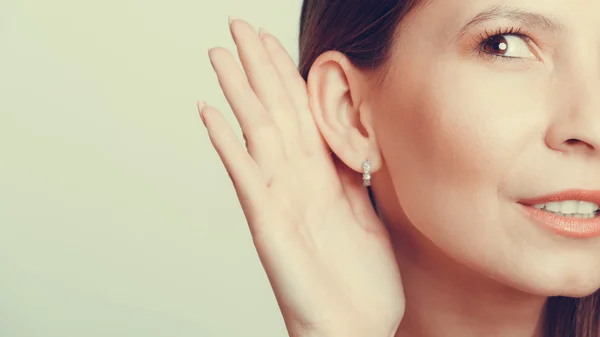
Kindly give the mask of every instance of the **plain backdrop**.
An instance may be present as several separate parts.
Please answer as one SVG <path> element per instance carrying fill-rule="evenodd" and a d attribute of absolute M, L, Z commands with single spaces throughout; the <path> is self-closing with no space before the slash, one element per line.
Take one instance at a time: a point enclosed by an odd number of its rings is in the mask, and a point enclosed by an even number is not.
<path fill-rule="evenodd" d="M 210 142 L 196 110 L 196 101 L 202 99 L 221 110 L 241 138 L 241 134 L 210 65 L 207 50 L 218 45 L 234 51 L 226 17 L 235 15 L 278 36 L 297 63 L 300 0 L 164 0 L 160 1 L 126 0 L 83 1 L 67 0 L 0 0 L 0 337 L 167 337 L 279 337 L 288 336 L 272 292 L 257 256 L 246 223 L 229 178 Z"/>

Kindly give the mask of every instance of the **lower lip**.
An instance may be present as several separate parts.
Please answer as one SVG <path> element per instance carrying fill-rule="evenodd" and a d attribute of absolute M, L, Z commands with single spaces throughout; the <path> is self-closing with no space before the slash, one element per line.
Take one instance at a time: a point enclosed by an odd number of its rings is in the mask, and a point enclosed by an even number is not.
<path fill-rule="evenodd" d="M 559 235 L 578 238 L 588 238 L 600 236 L 600 216 L 597 215 L 592 218 L 586 218 L 566 217 L 542 210 L 536 208 L 531 206 L 520 204 L 528 217 L 534 221 L 547 229 L 549 228 Z"/>

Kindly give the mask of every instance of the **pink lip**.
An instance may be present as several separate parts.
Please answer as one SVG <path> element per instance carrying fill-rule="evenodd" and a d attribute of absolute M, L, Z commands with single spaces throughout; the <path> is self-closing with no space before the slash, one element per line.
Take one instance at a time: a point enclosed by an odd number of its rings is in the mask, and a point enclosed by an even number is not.
<path fill-rule="evenodd" d="M 549 195 L 547 195 L 530 199 L 525 199 L 518 202 L 525 205 L 530 205 L 541 204 L 551 202 L 557 202 L 571 200 L 575 200 L 586 201 L 594 203 L 600 205 L 600 190 L 584 190 L 572 189 Z"/>
<path fill-rule="evenodd" d="M 557 202 L 571 200 L 575 200 L 592 202 L 600 205 L 600 191 L 594 190 L 574 190 L 568 190 L 553 194 L 519 201 L 527 217 L 546 228 L 552 229 L 555 233 L 565 236 L 581 238 L 588 238 L 600 236 L 600 216 L 596 216 L 592 218 L 584 218 L 566 217 L 532 207 L 537 204 L 542 204 L 550 202 Z"/>

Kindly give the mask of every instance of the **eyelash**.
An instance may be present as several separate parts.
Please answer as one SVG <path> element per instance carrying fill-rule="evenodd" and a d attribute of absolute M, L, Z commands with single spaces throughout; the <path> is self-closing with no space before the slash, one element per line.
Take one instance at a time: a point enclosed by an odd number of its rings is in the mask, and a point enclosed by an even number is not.
<path fill-rule="evenodd" d="M 529 35 L 523 28 L 519 27 L 504 27 L 491 30 L 487 30 L 484 32 L 479 34 L 475 48 L 476 53 L 481 56 L 488 58 L 499 59 L 503 61 L 512 61 L 519 60 L 524 61 L 524 59 L 516 57 L 504 56 L 494 54 L 490 53 L 484 51 L 484 46 L 493 38 L 500 36 L 504 36 L 509 35 L 518 37 L 523 39 L 526 43 L 530 43 L 532 39 Z"/>

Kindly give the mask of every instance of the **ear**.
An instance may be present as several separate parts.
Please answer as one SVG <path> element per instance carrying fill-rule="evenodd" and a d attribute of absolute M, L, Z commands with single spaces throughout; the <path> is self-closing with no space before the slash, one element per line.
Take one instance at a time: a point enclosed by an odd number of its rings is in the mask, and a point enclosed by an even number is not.
<path fill-rule="evenodd" d="M 307 82 L 309 102 L 314 119 L 323 137 L 337 157 L 356 172 L 363 172 L 362 165 L 367 158 L 371 163 L 372 168 L 371 172 L 376 172 L 382 165 L 381 157 L 372 127 L 372 112 L 369 106 L 367 98 L 371 83 L 364 72 L 354 66 L 344 54 L 336 51 L 327 51 L 319 56 L 315 61 L 310 70 Z"/>

